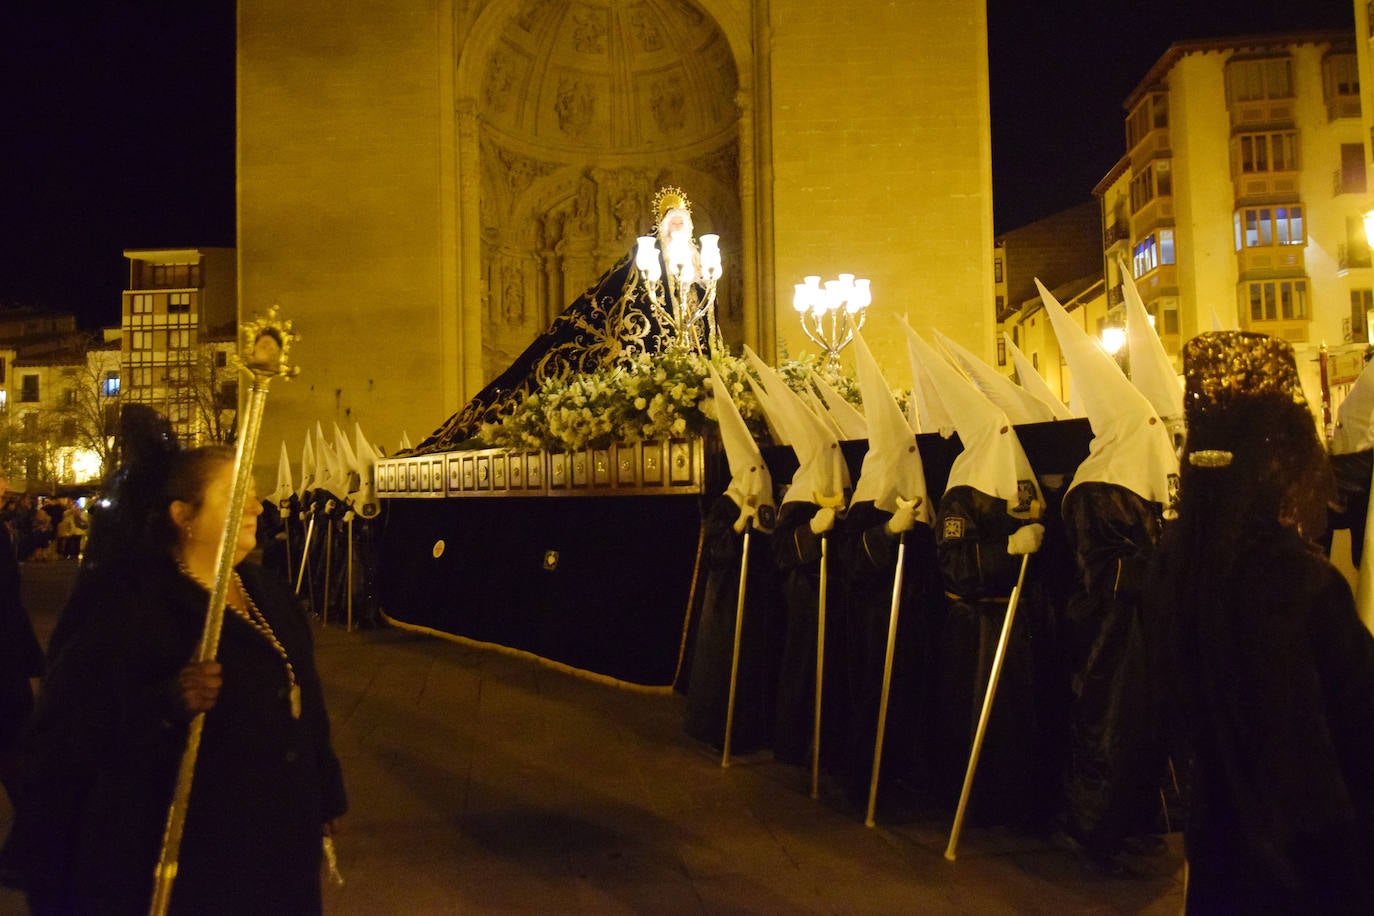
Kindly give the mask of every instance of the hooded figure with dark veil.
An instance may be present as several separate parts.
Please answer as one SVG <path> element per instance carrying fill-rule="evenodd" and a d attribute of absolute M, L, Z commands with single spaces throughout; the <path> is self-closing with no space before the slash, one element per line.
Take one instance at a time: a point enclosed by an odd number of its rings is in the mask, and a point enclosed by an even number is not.
<path fill-rule="evenodd" d="M 1326 456 L 1300 385 L 1291 346 L 1276 338 L 1249 332 L 1212 332 L 1184 344 L 1186 439 L 1178 519 L 1166 531 L 1148 597 L 1146 620 L 1158 625 L 1158 674 L 1164 708 L 1195 757 L 1186 833 L 1188 913 L 1374 913 L 1374 639 L 1357 618 L 1349 584 L 1316 546 L 1331 486 Z"/>

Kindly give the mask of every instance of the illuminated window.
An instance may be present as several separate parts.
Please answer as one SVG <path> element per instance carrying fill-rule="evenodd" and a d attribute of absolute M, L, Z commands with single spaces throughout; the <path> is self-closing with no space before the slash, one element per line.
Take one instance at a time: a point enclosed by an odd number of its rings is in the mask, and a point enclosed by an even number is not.
<path fill-rule="evenodd" d="M 136 294 L 132 296 L 132 303 L 131 308 L 133 314 L 148 314 L 152 312 L 153 308 L 153 296 L 149 294 Z"/>
<path fill-rule="evenodd" d="M 1154 231 L 1133 248 L 1133 277 L 1138 278 L 1162 265 L 1168 265 L 1176 263 L 1175 259 L 1174 232 L 1173 228 L 1162 228 Z"/>
<path fill-rule="evenodd" d="M 116 372 L 107 372 L 102 380 L 101 389 L 102 394 L 107 397 L 114 397 L 119 395 L 120 391 L 120 375 Z"/>
<path fill-rule="evenodd" d="M 169 293 L 167 310 L 169 314 L 176 313 L 187 313 L 190 309 L 190 293 Z"/>
<path fill-rule="evenodd" d="M 1130 186 L 1131 207 L 1133 212 L 1137 212 L 1155 198 L 1171 195 L 1171 162 L 1166 159 L 1157 159 L 1146 165 L 1132 180 Z"/>
<path fill-rule="evenodd" d="M 190 329 L 175 329 L 167 331 L 167 349 L 185 349 L 191 347 L 191 340 Z"/>
<path fill-rule="evenodd" d="M 1236 249 L 1306 244 L 1304 219 L 1302 205 L 1252 208 L 1237 211 L 1234 218 L 1235 241 Z"/>
<path fill-rule="evenodd" d="M 1246 284 L 1250 319 L 1254 321 L 1293 320 L 1308 318 L 1306 280 L 1276 280 Z"/>

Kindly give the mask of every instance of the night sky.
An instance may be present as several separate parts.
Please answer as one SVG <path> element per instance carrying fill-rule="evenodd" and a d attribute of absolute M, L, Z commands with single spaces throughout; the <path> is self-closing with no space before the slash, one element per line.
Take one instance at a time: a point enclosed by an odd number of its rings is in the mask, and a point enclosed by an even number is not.
<path fill-rule="evenodd" d="M 87 328 L 116 323 L 126 271 L 124 248 L 234 245 L 234 4 L 228 0 L 200 0 L 185 4 L 97 2 L 90 4 L 14 3 L 0 17 L 0 199 L 4 239 L 0 246 L 0 305 L 30 305 L 74 313 Z M 1126 6 L 1091 0 L 989 0 L 995 225 L 999 234 L 1091 198 L 1091 189 L 1124 152 L 1121 103 L 1172 41 L 1291 30 L 1354 27 L 1352 0 L 1163 0 Z"/>

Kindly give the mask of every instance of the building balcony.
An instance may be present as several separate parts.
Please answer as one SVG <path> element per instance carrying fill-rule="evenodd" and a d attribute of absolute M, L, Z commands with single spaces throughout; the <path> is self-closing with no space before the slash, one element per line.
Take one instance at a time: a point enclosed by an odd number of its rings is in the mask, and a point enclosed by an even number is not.
<path fill-rule="evenodd" d="M 1129 151 L 1128 155 L 1133 169 L 1137 169 L 1149 160 L 1156 157 L 1166 157 L 1171 156 L 1169 130 L 1165 127 L 1157 127 L 1144 134 Z"/>
<path fill-rule="evenodd" d="M 1304 247 L 1296 244 L 1264 247 L 1244 248 L 1237 252 L 1238 271 L 1241 278 L 1250 279 L 1272 275 L 1278 272 L 1291 276 L 1296 273 L 1305 273 Z"/>
<path fill-rule="evenodd" d="M 1117 284 L 1107 289 L 1107 304 L 1109 309 L 1124 304 L 1124 284 Z"/>
<path fill-rule="evenodd" d="M 1348 118 L 1357 119 L 1361 117 L 1361 109 L 1359 95 L 1342 95 L 1329 99 L 1326 104 L 1328 120 L 1333 121 Z"/>
<path fill-rule="evenodd" d="M 1243 309 L 1239 319 L 1242 330 L 1265 334 L 1283 339 L 1291 343 L 1307 343 L 1310 337 L 1310 319 L 1251 320 L 1248 316 L 1248 312 Z"/>
<path fill-rule="evenodd" d="M 1130 221 L 1130 230 L 1132 238 L 1143 238 L 1152 229 L 1162 225 L 1172 225 L 1174 214 L 1174 206 L 1172 195 L 1156 196 L 1132 214 Z"/>
<path fill-rule="evenodd" d="M 1367 183 L 1363 170 L 1356 172 L 1349 172 L 1344 169 L 1335 169 L 1333 173 L 1333 196 L 1339 196 L 1349 194 L 1365 194 L 1367 189 Z"/>
<path fill-rule="evenodd" d="M 1343 243 L 1338 245 L 1337 251 L 1338 269 L 1345 270 L 1367 268 L 1374 266 L 1374 258 L 1371 258 L 1371 252 L 1368 244 L 1351 244 Z"/>
<path fill-rule="evenodd" d="M 1155 268 L 1136 280 L 1135 284 L 1143 301 L 1147 303 L 1162 295 L 1176 293 L 1178 285 L 1178 273 L 1176 264 L 1164 264 Z"/>
<path fill-rule="evenodd" d="M 1103 237 L 1104 249 L 1110 249 L 1115 243 L 1130 240 L 1130 225 L 1128 220 L 1120 219 L 1105 227 Z"/>
<path fill-rule="evenodd" d="M 1230 111 L 1231 123 L 1233 127 L 1248 127 L 1292 124 L 1297 100 L 1291 98 L 1262 99 L 1250 101 L 1233 101 Z"/>
<path fill-rule="evenodd" d="M 1274 202 L 1281 200 L 1296 200 L 1298 194 L 1300 173 L 1296 170 L 1241 174 L 1234 178 L 1234 191 L 1236 200 L 1262 199 Z"/>

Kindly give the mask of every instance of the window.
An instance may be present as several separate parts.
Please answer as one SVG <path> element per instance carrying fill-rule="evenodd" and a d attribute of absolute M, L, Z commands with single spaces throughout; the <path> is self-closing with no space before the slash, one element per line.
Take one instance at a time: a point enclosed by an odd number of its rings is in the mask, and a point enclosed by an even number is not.
<path fill-rule="evenodd" d="M 996 340 L 996 347 L 997 365 L 1000 367 L 1006 365 L 1007 355 L 1005 337 L 999 336 Z"/>
<path fill-rule="evenodd" d="M 190 329 L 181 328 L 183 329 L 173 329 L 167 331 L 167 349 L 186 349 L 190 347 L 191 343 Z"/>
<path fill-rule="evenodd" d="M 39 401 L 39 376 L 35 374 L 27 374 L 22 377 L 21 388 L 21 402 L 28 403 L 35 403 Z"/>
<path fill-rule="evenodd" d="M 228 364 L 228 353 L 223 350 L 219 350 L 214 353 L 213 364 L 215 368 L 225 368 Z"/>
<path fill-rule="evenodd" d="M 1153 232 L 1133 248 L 1133 277 L 1138 278 L 1162 265 L 1175 264 L 1174 230 L 1170 228 L 1162 228 Z"/>
<path fill-rule="evenodd" d="M 73 388 L 67 388 L 63 390 L 61 401 L 63 407 L 71 408 L 77 405 L 77 391 Z"/>
<path fill-rule="evenodd" d="M 0 389 L 0 415 L 8 412 L 8 391 L 4 389 Z"/>
<path fill-rule="evenodd" d="M 1241 134 L 1232 140 L 1235 157 L 1233 165 L 1238 174 L 1254 174 L 1297 170 L 1299 167 L 1297 137 L 1296 131 L 1252 133 Z"/>
<path fill-rule="evenodd" d="M 1339 177 L 1339 193 L 1365 193 L 1367 186 L 1363 144 L 1341 144 L 1341 171 Z"/>
<path fill-rule="evenodd" d="M 152 383 L 152 371 L 151 367 L 136 367 L 132 369 L 132 375 L 131 382 L 135 387 L 146 388 L 151 387 Z"/>
<path fill-rule="evenodd" d="M 1270 99 L 1283 99 L 1292 98 L 1294 94 L 1291 73 L 1291 61 L 1288 57 L 1255 59 L 1234 59 L 1227 64 L 1226 71 L 1229 100 L 1233 102 L 1249 102 Z"/>
<path fill-rule="evenodd" d="M 994 258 L 994 279 L 996 283 L 1003 283 L 1003 263 L 1001 258 Z"/>
<path fill-rule="evenodd" d="M 6 358 L 0 355 L 0 384 L 5 383 L 6 367 Z"/>
<path fill-rule="evenodd" d="M 64 419 L 61 424 L 60 431 L 60 439 L 63 443 L 70 444 L 76 439 L 76 424 L 74 419 Z"/>
<path fill-rule="evenodd" d="M 1283 280 L 1246 283 L 1250 321 L 1294 320 L 1307 318 L 1307 285 L 1305 280 Z"/>
<path fill-rule="evenodd" d="M 152 349 L 152 332 L 148 331 L 134 331 L 131 336 L 131 349 L 136 351 Z"/>
<path fill-rule="evenodd" d="M 1179 334 L 1178 299 L 1170 297 L 1160 299 L 1158 304 L 1159 322 L 1161 328 L 1160 333 L 1164 334 L 1175 335 Z"/>
<path fill-rule="evenodd" d="M 1374 309 L 1374 290 L 1366 289 L 1352 289 L 1350 293 L 1351 313 L 1350 323 L 1351 327 L 1351 341 L 1356 342 L 1369 342 L 1370 338 L 1369 331 L 1370 314 Z"/>
<path fill-rule="evenodd" d="M 24 412 L 22 419 L 22 432 L 27 438 L 36 435 L 38 427 L 38 414 L 34 411 Z"/>
<path fill-rule="evenodd" d="M 1130 190 L 1132 212 L 1137 212 L 1155 198 L 1171 195 L 1171 162 L 1166 159 L 1157 159 L 1146 165 L 1131 181 Z"/>
<path fill-rule="evenodd" d="M 101 384 L 101 393 L 107 397 L 117 397 L 120 393 L 120 377 L 118 372 L 106 372 Z"/>
<path fill-rule="evenodd" d="M 1360 89 L 1357 58 L 1354 52 L 1328 55 L 1323 61 L 1324 91 L 1328 102 L 1343 98 L 1358 98 Z"/>
<path fill-rule="evenodd" d="M 189 383 L 190 378 L 189 367 L 185 365 L 167 366 L 164 379 L 168 384 L 183 386 Z"/>
<path fill-rule="evenodd" d="M 1238 211 L 1234 216 L 1235 244 L 1238 251 L 1242 248 L 1269 247 L 1277 245 L 1306 245 L 1302 205 L 1254 208 L 1248 208 Z"/>
<path fill-rule="evenodd" d="M 132 298 L 132 304 L 131 308 L 133 314 L 151 314 L 153 307 L 153 296 L 149 294 L 135 294 Z"/>
<path fill-rule="evenodd" d="M 173 293 L 168 295 L 168 303 L 167 310 L 169 314 L 176 313 L 188 313 L 190 310 L 190 293 Z"/>
<path fill-rule="evenodd" d="M 1126 124 L 1127 150 L 1133 149 L 1151 130 L 1168 128 L 1168 96 L 1162 92 L 1146 96 L 1129 115 Z"/>

